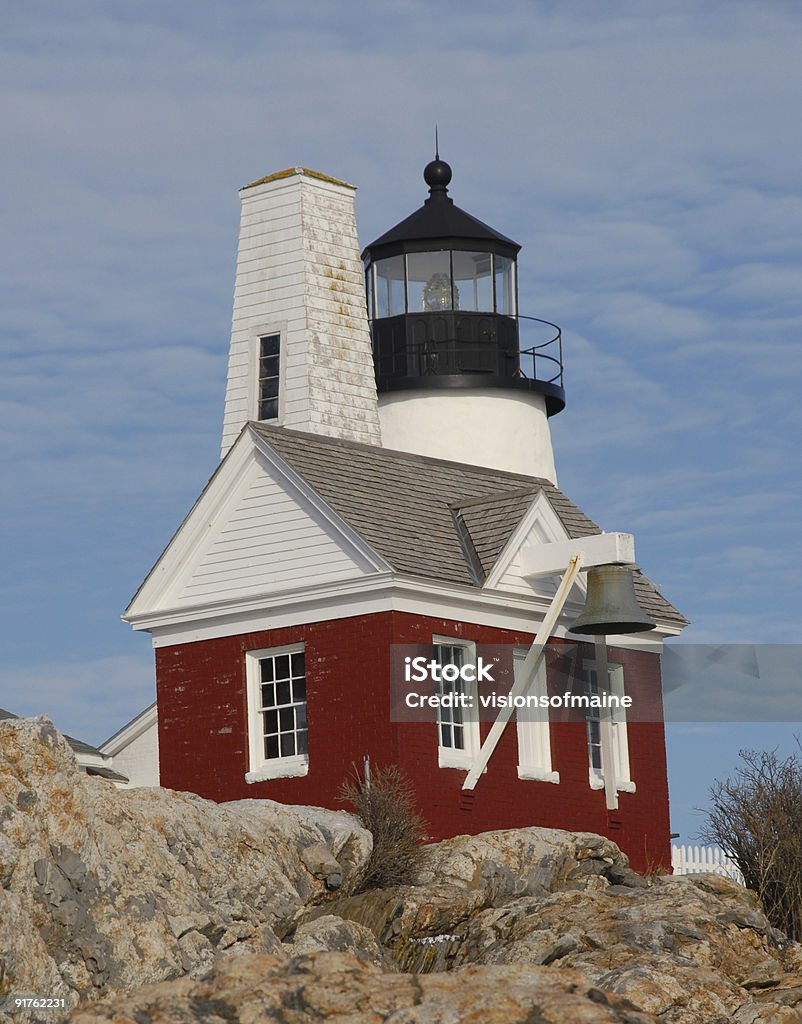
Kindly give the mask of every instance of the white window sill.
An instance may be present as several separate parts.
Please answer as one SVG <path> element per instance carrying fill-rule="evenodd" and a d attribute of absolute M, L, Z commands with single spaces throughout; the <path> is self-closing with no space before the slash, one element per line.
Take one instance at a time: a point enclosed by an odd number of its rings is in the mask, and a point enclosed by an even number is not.
<path fill-rule="evenodd" d="M 560 784 L 560 777 L 559 772 L 551 770 L 547 770 L 529 766 L 525 766 L 519 765 L 517 770 L 519 779 L 525 780 L 538 781 L 556 784 Z"/>
<path fill-rule="evenodd" d="M 462 752 L 456 752 L 448 748 L 438 748 L 438 766 L 441 768 L 451 768 L 468 772 L 474 767 L 474 761 L 473 757 Z M 483 770 L 483 774 L 487 772 L 487 766 Z"/>
<path fill-rule="evenodd" d="M 289 778 L 302 777 L 308 774 L 309 767 L 308 756 L 296 756 L 276 759 L 246 773 L 245 780 L 249 784 L 281 778 Z"/>
<path fill-rule="evenodd" d="M 616 780 L 616 788 L 618 792 L 636 793 L 636 784 L 630 780 Z M 592 773 L 589 780 L 591 789 L 596 790 L 600 790 L 604 789 L 604 781 L 603 777 L 593 774 Z"/>

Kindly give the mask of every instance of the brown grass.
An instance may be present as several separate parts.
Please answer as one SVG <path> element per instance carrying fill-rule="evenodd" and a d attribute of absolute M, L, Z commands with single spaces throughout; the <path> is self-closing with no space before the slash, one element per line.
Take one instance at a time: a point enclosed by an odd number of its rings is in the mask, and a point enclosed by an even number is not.
<path fill-rule="evenodd" d="M 422 857 L 421 844 L 427 837 L 427 824 L 417 811 L 417 803 L 412 783 L 397 765 L 388 765 L 374 770 L 369 784 L 354 770 L 353 776 L 345 780 L 340 787 L 340 800 L 351 805 L 373 837 L 373 849 L 369 859 L 350 891 L 354 893 L 413 882 Z"/>

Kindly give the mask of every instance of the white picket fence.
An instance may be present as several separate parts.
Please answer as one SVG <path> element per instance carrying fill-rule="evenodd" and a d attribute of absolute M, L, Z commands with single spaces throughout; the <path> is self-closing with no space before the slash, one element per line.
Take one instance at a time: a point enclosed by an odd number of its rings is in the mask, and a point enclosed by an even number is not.
<path fill-rule="evenodd" d="M 715 846 L 683 845 L 672 844 L 672 864 L 675 874 L 694 874 L 709 872 L 728 877 L 744 885 L 743 876 L 739 868 L 727 855 L 723 850 Z"/>

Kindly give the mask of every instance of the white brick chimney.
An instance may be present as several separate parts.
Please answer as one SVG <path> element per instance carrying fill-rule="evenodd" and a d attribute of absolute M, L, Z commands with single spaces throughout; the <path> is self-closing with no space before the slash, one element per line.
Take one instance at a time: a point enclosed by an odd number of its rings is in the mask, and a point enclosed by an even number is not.
<path fill-rule="evenodd" d="M 305 168 L 293 168 L 265 178 L 241 189 L 241 221 L 221 456 L 226 454 L 246 421 L 264 418 L 267 423 L 379 445 L 381 441 L 375 380 L 354 209 L 354 187 Z M 277 390 L 278 402 L 262 406 L 260 418 L 260 402 Z M 259 359 L 278 350 L 280 358 Z M 277 377 L 266 382 L 277 366 Z"/>

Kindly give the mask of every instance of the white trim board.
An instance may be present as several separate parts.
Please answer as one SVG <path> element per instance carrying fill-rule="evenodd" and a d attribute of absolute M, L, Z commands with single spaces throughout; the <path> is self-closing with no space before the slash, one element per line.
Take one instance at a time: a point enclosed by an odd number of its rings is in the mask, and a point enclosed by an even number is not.
<path fill-rule="evenodd" d="M 98 747 L 102 753 L 113 758 L 150 728 L 158 723 L 158 710 L 155 702 L 145 709 Z"/>
<path fill-rule="evenodd" d="M 392 611 L 534 634 L 550 601 L 537 597 L 525 598 L 500 592 L 490 593 L 466 586 L 440 584 L 391 574 L 377 574 L 360 579 L 261 596 L 246 600 L 193 609 L 191 615 L 184 608 L 131 620 L 135 629 L 152 631 L 155 648 L 235 635 Z M 679 628 L 666 626 L 646 634 L 616 638 L 616 647 L 662 653 L 662 638 L 679 635 Z M 582 603 L 567 603 L 563 622 L 554 630 L 554 635 L 587 643 L 587 637 L 572 637 L 568 625 L 581 611 Z"/>

